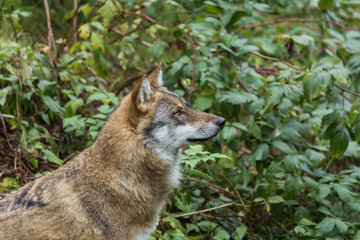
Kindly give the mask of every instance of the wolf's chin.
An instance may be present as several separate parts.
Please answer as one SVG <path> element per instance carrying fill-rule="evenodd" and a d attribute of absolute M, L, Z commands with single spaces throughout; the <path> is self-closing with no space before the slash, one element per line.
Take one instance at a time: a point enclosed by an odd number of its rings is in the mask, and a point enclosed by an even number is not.
<path fill-rule="evenodd" d="M 209 137 L 205 138 L 192 138 L 186 139 L 186 141 L 192 143 L 190 144 L 203 142 L 209 140 L 210 140 L 210 139 L 215 137 L 216 135 L 217 137 L 218 131 L 217 133 Z"/>

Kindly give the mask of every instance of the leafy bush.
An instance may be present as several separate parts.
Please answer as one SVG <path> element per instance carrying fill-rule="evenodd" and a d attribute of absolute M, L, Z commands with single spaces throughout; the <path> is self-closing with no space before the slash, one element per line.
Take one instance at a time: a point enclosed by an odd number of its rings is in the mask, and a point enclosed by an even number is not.
<path fill-rule="evenodd" d="M 1 155 L 1 192 L 9 191 L 32 179 L 55 169 L 87 146 L 91 144 L 109 113 L 114 109 L 142 75 L 152 69 L 155 62 L 163 62 L 165 85 L 190 101 L 195 109 L 214 113 L 227 119 L 226 126 L 218 137 L 212 142 L 190 147 L 184 151 L 182 188 L 172 195 L 163 213 L 161 223 L 151 239 L 360 239 L 360 211 L 359 188 L 360 169 L 357 165 L 360 147 L 359 99 L 360 59 L 360 4 L 356 1 L 341 0 L 299 1 L 290 0 L 260 1 L 191 0 L 187 1 L 156 0 L 142 1 L 88 0 L 79 2 L 74 11 L 70 2 L 52 1 L 49 7 L 55 43 L 49 43 L 46 14 L 41 2 L 2 1 L 1 6 L 0 67 Z"/>

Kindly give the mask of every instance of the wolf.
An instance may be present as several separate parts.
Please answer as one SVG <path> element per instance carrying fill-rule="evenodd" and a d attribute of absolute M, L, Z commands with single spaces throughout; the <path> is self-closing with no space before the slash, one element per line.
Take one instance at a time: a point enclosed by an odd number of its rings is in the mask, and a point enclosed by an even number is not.
<path fill-rule="evenodd" d="M 127 240 L 147 240 L 157 227 L 161 211 L 169 194 L 178 186 L 180 175 L 180 162 L 181 150 L 184 146 L 205 141 L 215 137 L 225 125 L 225 119 L 214 115 L 193 110 L 181 97 L 162 86 L 162 78 L 161 63 L 148 78 L 144 77 L 124 99 L 121 104 L 110 116 L 93 144 L 60 168 L 0 198 L 0 240 L 53 240 L 57 239 L 96 240 L 122 239 Z"/>

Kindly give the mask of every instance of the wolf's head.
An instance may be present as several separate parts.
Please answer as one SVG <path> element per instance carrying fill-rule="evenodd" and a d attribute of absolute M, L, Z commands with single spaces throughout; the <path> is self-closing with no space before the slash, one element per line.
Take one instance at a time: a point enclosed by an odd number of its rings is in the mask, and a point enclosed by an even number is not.
<path fill-rule="evenodd" d="M 173 152 L 184 146 L 205 141 L 215 137 L 225 124 L 225 119 L 214 115 L 193 110 L 181 97 L 162 86 L 162 75 L 161 64 L 159 64 L 149 77 L 144 77 L 137 85 L 131 93 L 131 98 L 133 105 L 134 113 L 137 119 L 132 120 L 137 123 L 137 132 L 143 135 L 147 142 L 158 149 Z"/>

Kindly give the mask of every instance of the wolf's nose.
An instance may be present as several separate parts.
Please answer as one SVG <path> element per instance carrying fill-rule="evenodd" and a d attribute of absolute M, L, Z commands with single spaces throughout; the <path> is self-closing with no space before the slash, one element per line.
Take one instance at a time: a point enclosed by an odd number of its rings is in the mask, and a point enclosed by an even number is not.
<path fill-rule="evenodd" d="M 220 117 L 219 117 L 218 118 L 215 123 L 215 124 L 221 128 L 223 128 L 225 125 L 226 120 L 224 118 Z"/>

